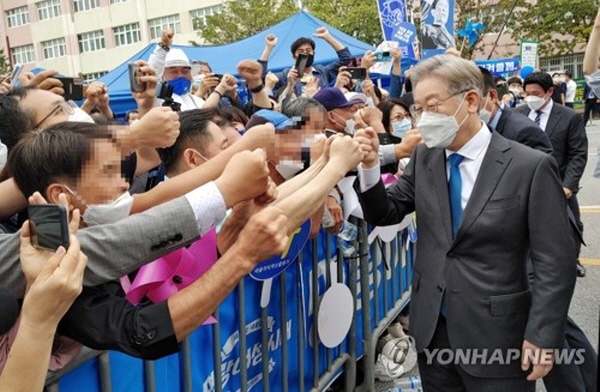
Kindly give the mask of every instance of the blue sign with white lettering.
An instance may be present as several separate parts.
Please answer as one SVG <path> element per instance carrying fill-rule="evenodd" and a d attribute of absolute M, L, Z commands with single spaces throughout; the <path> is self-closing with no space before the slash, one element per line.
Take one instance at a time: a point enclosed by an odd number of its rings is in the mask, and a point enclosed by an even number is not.
<path fill-rule="evenodd" d="M 254 269 L 250 274 L 251 277 L 261 281 L 274 278 L 286 270 L 299 255 L 308 240 L 311 229 L 311 223 L 310 219 L 303 223 L 300 227 L 290 234 L 287 248 L 282 254 L 271 258 L 256 265 Z"/>
<path fill-rule="evenodd" d="M 486 69 L 495 75 L 512 74 L 519 70 L 519 59 L 513 58 L 509 59 L 489 60 L 476 60 L 475 63 L 479 66 Z"/>

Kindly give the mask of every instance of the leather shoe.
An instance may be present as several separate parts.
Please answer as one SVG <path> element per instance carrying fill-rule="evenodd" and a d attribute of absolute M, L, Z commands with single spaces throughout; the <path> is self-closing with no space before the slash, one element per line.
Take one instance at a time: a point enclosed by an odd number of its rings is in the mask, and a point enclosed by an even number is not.
<path fill-rule="evenodd" d="M 576 265 L 577 271 L 577 276 L 580 277 L 585 277 L 586 275 L 586 270 L 584 266 L 583 266 L 579 260 L 577 260 L 577 267 Z"/>

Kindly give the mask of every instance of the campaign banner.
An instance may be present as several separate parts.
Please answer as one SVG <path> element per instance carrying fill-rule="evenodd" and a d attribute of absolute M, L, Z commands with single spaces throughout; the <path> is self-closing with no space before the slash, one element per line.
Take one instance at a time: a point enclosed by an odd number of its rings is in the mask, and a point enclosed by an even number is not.
<path fill-rule="evenodd" d="M 378 5 L 381 25 L 384 38 L 384 41 L 396 41 L 401 49 L 403 58 L 408 57 L 415 58 L 415 53 L 413 45 L 416 35 L 416 29 L 413 24 L 408 22 L 406 5 L 405 0 L 378 0 Z"/>
<path fill-rule="evenodd" d="M 475 63 L 479 66 L 486 69 L 496 76 L 499 76 L 507 74 L 513 74 L 519 70 L 519 59 L 515 58 L 511 58 L 509 59 L 487 60 L 476 60 Z"/>
<path fill-rule="evenodd" d="M 421 20 L 421 29 L 420 33 L 422 49 L 422 54 L 421 58 L 425 59 L 439 54 L 443 54 L 447 49 L 455 47 L 454 28 L 454 0 L 420 0 Z"/>
<path fill-rule="evenodd" d="M 536 41 L 521 40 L 520 45 L 520 58 L 522 67 L 528 67 L 526 66 L 532 67 L 535 71 L 537 68 L 538 46 L 538 42 Z"/>

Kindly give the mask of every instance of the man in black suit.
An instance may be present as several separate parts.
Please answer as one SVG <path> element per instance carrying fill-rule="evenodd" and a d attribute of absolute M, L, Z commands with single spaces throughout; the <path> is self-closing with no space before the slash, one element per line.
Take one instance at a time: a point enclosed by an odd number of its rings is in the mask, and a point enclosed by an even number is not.
<path fill-rule="evenodd" d="M 563 189 L 580 231 L 583 231 L 583 225 L 581 221 L 579 207 L 576 195 L 579 189 L 579 182 L 583 174 L 587 160 L 588 148 L 587 137 L 582 117 L 572 109 L 565 106 L 555 104 L 551 99 L 553 92 L 553 83 L 549 74 L 541 72 L 534 72 L 525 79 L 524 84 L 527 105 L 521 106 L 514 110 L 526 115 L 542 128 L 550 138 L 553 148 L 552 155 L 556 160 Z M 578 271 L 580 276 L 586 274 L 582 266 Z"/>
<path fill-rule="evenodd" d="M 386 190 L 380 180 L 377 153 L 379 147 L 375 133 L 370 130 L 360 130 L 355 137 L 362 145 L 365 155 L 359 173 L 360 201 L 366 220 L 376 225 L 398 224 L 406 214 L 415 211 L 419 232 L 412 288 L 410 324 L 419 354 L 419 368 L 425 391 L 532 391 L 536 387 L 533 381 L 546 375 L 552 367 L 552 360 L 532 360 L 531 352 L 539 355 L 537 359 L 552 357 L 550 349 L 562 347 L 567 313 L 575 281 L 575 244 L 569 233 L 566 201 L 553 159 L 547 154 L 536 151 L 489 131 L 478 115 L 483 85 L 481 73 L 472 62 L 452 56 L 435 56 L 420 63 L 412 72 L 415 102 L 413 113 L 419 120 L 417 126 L 425 143 L 416 148 L 401 180 Z M 528 257 L 532 258 L 534 273 L 532 284 L 528 280 L 526 265 Z M 435 355 L 440 351 L 455 354 L 450 364 L 446 355 Z"/>
<path fill-rule="evenodd" d="M 550 154 L 552 153 L 552 146 L 549 138 L 544 131 L 526 116 L 511 109 L 506 107 L 501 101 L 496 90 L 496 84 L 493 75 L 485 68 L 479 67 L 483 77 L 484 87 L 482 97 L 482 104 L 480 108 L 480 117 L 488 126 L 491 131 L 495 131 L 508 139 L 513 140 L 537 150 Z"/>

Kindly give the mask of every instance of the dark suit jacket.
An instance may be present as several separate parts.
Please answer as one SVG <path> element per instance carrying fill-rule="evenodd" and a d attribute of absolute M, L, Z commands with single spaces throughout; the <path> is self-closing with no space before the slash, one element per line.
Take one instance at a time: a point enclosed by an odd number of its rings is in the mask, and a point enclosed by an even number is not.
<path fill-rule="evenodd" d="M 547 134 L 528 117 L 509 108 L 504 108 L 502 112 L 496 128 L 494 130 L 503 136 L 508 139 L 513 140 L 537 150 L 550 154 L 553 150 L 551 142 Z"/>
<path fill-rule="evenodd" d="M 583 174 L 587 160 L 588 148 L 587 136 L 583 122 L 582 116 L 571 109 L 562 105 L 554 104 L 549 117 L 545 131 L 551 141 L 553 149 L 552 155 L 555 159 L 558 165 L 560 179 L 563 187 L 570 189 L 574 194 L 579 190 L 579 182 Z M 524 104 L 514 110 L 528 116 L 531 110 Z"/>
<path fill-rule="evenodd" d="M 430 345 L 438 321 L 442 298 L 445 292 L 448 336 L 452 349 L 501 349 L 505 357 L 508 349 L 520 350 L 524 339 L 545 348 L 561 347 L 564 341 L 566 317 L 575 282 L 575 246 L 568 227 L 566 200 L 557 175 L 555 163 L 550 156 L 506 139 L 494 132 L 455 239 L 452 238 L 445 153 L 443 149 L 428 149 L 424 144 L 417 147 L 400 181 L 386 190 L 381 181 L 373 188 L 359 195 L 366 221 L 376 225 L 388 225 L 400 222 L 405 215 L 415 211 L 419 233 L 412 287 L 410 325 L 419 352 Z M 523 374 L 518 359 L 506 365 L 496 363 L 460 365 L 469 373 L 478 377 L 515 377 Z M 534 264 L 534 279 L 530 287 L 526 270 L 528 254 Z"/>

